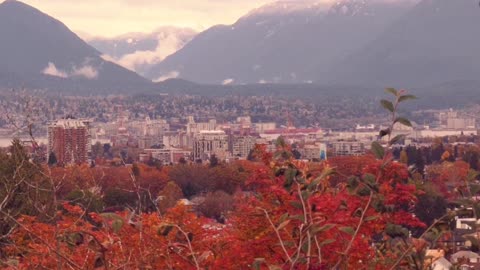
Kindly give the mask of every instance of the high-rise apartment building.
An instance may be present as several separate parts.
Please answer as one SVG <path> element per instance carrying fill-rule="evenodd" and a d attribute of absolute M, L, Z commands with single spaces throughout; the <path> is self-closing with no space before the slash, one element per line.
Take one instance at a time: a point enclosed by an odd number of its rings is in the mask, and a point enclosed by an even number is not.
<path fill-rule="evenodd" d="M 257 137 L 253 136 L 234 136 L 233 141 L 232 149 L 232 153 L 235 158 L 241 158 L 246 159 L 248 156 L 251 150 L 254 149 L 255 145 L 256 145 Z"/>
<path fill-rule="evenodd" d="M 53 153 L 58 164 L 64 165 L 71 164 L 79 164 L 88 162 L 90 149 L 91 149 L 90 125 L 89 121 L 68 118 L 58 120 L 48 126 L 48 153 L 49 157 Z"/>
<path fill-rule="evenodd" d="M 209 158 L 213 155 L 222 160 L 226 158 L 228 154 L 228 137 L 224 131 L 200 131 L 194 138 L 194 151 L 193 155 L 195 159 L 207 160 Z"/>

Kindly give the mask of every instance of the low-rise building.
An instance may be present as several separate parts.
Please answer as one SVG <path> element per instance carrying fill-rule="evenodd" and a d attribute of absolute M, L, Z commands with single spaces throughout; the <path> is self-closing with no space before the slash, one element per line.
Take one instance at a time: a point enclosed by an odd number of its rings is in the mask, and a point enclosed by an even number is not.
<path fill-rule="evenodd" d="M 305 145 L 301 147 L 298 149 L 301 155 L 302 160 L 303 159 L 310 160 L 326 160 L 327 158 L 327 148 L 326 144 L 320 143 L 316 143 L 318 144 L 311 144 Z"/>
<path fill-rule="evenodd" d="M 190 160 L 191 160 L 191 152 L 187 150 L 171 148 L 167 148 L 169 149 L 146 149 L 143 151 L 145 152 L 140 155 L 140 157 L 144 163 L 146 159 L 147 160 L 155 160 L 160 161 L 164 164 L 175 164 L 179 163 L 181 159 Z"/>
<path fill-rule="evenodd" d="M 365 154 L 366 148 L 365 149 L 365 144 L 363 142 L 353 141 L 339 141 L 335 142 L 332 142 L 331 145 L 332 151 L 334 156 L 359 156 Z"/>

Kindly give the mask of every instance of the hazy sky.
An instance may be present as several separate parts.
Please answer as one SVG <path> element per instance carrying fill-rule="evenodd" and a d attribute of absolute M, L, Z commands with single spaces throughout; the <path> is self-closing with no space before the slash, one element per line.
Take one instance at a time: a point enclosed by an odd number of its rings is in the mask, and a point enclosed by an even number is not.
<path fill-rule="evenodd" d="M 20 0 L 62 21 L 72 30 L 82 34 L 86 33 L 98 36 L 112 36 L 129 32 L 150 32 L 160 26 L 170 25 L 190 27 L 199 30 L 203 30 L 215 24 L 230 24 L 250 10 L 274 0 Z"/>

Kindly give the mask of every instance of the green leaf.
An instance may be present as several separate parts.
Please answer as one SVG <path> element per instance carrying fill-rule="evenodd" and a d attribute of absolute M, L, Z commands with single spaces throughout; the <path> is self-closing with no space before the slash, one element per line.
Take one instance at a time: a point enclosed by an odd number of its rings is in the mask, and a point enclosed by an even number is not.
<path fill-rule="evenodd" d="M 467 180 L 468 182 L 472 182 L 476 181 L 477 177 L 478 179 L 479 174 L 480 173 L 472 169 L 470 169 L 467 176 Z M 470 191 L 473 193 L 471 194 L 476 194 L 477 192 Z"/>
<path fill-rule="evenodd" d="M 347 186 L 348 190 L 350 193 L 354 193 L 359 185 L 359 182 L 357 177 L 350 177 L 347 182 Z"/>
<path fill-rule="evenodd" d="M 124 224 L 124 221 L 121 219 L 117 219 L 112 222 L 112 228 L 114 232 L 114 233 L 118 233 L 122 228 Z"/>
<path fill-rule="evenodd" d="M 412 126 L 411 122 L 407 119 L 402 117 L 399 117 L 395 119 L 394 123 L 400 123 L 406 126 L 411 127 L 412 127 Z"/>
<path fill-rule="evenodd" d="M 391 237 L 408 237 L 409 233 L 409 231 L 405 228 L 403 226 L 389 223 L 390 224 L 387 224 L 385 231 L 387 235 L 388 235 Z"/>
<path fill-rule="evenodd" d="M 381 144 L 380 143 L 375 141 L 375 142 L 372 143 L 371 147 L 372 151 L 378 160 L 379 159 L 383 159 L 385 155 L 385 151 Z"/>
<path fill-rule="evenodd" d="M 312 193 L 308 190 L 303 190 L 301 193 L 302 198 L 305 200 L 307 200 L 311 197 Z"/>
<path fill-rule="evenodd" d="M 307 241 L 305 241 L 302 245 L 301 250 L 305 253 L 309 252 L 308 251 L 309 245 L 310 245 L 312 244 Z"/>
<path fill-rule="evenodd" d="M 279 220 L 280 223 L 284 222 L 289 217 L 289 213 L 286 213 L 282 215 Z"/>
<path fill-rule="evenodd" d="M 295 177 L 297 174 L 297 170 L 292 168 L 289 168 L 285 173 L 285 180 L 284 187 L 288 188 L 291 187 L 294 181 Z"/>
<path fill-rule="evenodd" d="M 392 145 L 397 143 L 405 139 L 406 137 L 406 135 L 405 134 L 401 134 L 394 137 L 394 138 L 390 140 L 390 144 Z"/>
<path fill-rule="evenodd" d="M 365 183 L 372 185 L 376 183 L 376 176 L 372 174 L 367 173 L 367 174 L 364 175 L 362 179 L 363 179 Z"/>
<path fill-rule="evenodd" d="M 323 241 L 318 245 L 322 246 L 330 244 L 336 242 L 336 240 L 334 239 L 327 239 Z"/>
<path fill-rule="evenodd" d="M 355 229 L 352 227 L 340 227 L 339 230 L 353 236 L 355 233 Z"/>
<path fill-rule="evenodd" d="M 283 244 L 285 247 L 291 247 L 295 246 L 295 242 L 291 241 L 284 241 Z M 280 245 L 279 243 L 278 245 Z"/>
<path fill-rule="evenodd" d="M 380 101 L 382 106 L 386 109 L 391 112 L 394 112 L 394 106 L 392 102 L 384 99 L 383 99 Z"/>
<path fill-rule="evenodd" d="M 290 220 L 287 220 L 283 222 L 277 227 L 277 230 L 281 230 L 287 226 L 290 222 Z"/>
<path fill-rule="evenodd" d="M 327 231 L 333 228 L 334 226 L 335 228 L 335 224 L 326 224 L 322 226 L 321 227 L 313 226 L 310 230 L 312 234 L 318 234 L 316 233 Z"/>
<path fill-rule="evenodd" d="M 377 192 L 378 192 L 378 184 L 376 182 L 376 176 L 372 174 L 365 174 L 362 179 L 363 182 L 371 189 Z"/>
<path fill-rule="evenodd" d="M 382 138 L 392 133 L 391 132 L 391 131 L 388 127 L 387 129 L 381 130 L 379 133 L 380 138 Z"/>
<path fill-rule="evenodd" d="M 264 258 L 255 258 L 254 263 L 253 261 L 252 268 L 255 270 L 259 270 L 261 269 L 261 265 L 266 262 Z"/>
<path fill-rule="evenodd" d="M 297 209 L 303 209 L 303 204 L 302 206 L 301 202 L 296 201 L 293 201 L 289 202 L 291 206 L 292 206 Z"/>
<path fill-rule="evenodd" d="M 347 202 L 344 200 L 343 199 L 340 203 L 340 204 L 338 208 L 340 210 L 347 210 L 348 208 Z"/>
<path fill-rule="evenodd" d="M 413 100 L 417 99 L 417 97 L 413 95 L 404 95 L 399 98 L 399 102 L 401 102 L 409 100 Z"/>
<path fill-rule="evenodd" d="M 6 262 L 7 266 L 11 266 L 15 267 L 12 269 L 17 269 L 17 268 L 19 264 L 19 260 L 17 259 L 8 259 Z"/>
<path fill-rule="evenodd" d="M 327 168 L 322 171 L 321 175 L 316 178 L 309 184 L 309 188 L 311 189 L 314 188 L 322 182 L 322 180 L 326 179 L 328 177 L 336 174 L 336 170 L 332 168 Z"/>
<path fill-rule="evenodd" d="M 328 177 L 336 174 L 336 170 L 332 168 L 326 168 L 328 169 L 324 169 L 321 174 L 318 178 L 323 179 L 324 179 Z"/>
<path fill-rule="evenodd" d="M 276 265 L 269 265 L 268 268 L 269 266 L 269 270 L 282 270 L 282 268 L 280 266 Z"/>
<path fill-rule="evenodd" d="M 364 188 L 360 188 L 357 192 L 357 195 L 362 197 L 365 196 L 369 196 L 371 194 L 371 190 L 367 187 L 362 187 Z"/>
<path fill-rule="evenodd" d="M 290 217 L 292 218 L 290 219 L 295 219 L 301 221 L 301 222 L 305 222 L 305 216 L 303 215 L 295 215 Z"/>
<path fill-rule="evenodd" d="M 365 221 L 371 221 L 375 220 L 379 218 L 379 216 L 369 216 L 371 217 L 367 217 L 366 216 Z"/>
<path fill-rule="evenodd" d="M 101 213 L 100 215 L 103 219 L 108 220 L 113 220 L 122 219 L 122 217 L 114 213 Z"/>
<path fill-rule="evenodd" d="M 112 221 L 111 226 L 114 232 L 114 233 L 118 233 L 120 231 L 124 224 L 124 221 L 122 217 L 114 213 L 103 213 L 99 215 L 105 220 L 109 220 Z"/>
<path fill-rule="evenodd" d="M 398 96 L 398 91 L 394 88 L 387 88 L 386 87 L 385 92 L 391 94 L 395 96 Z"/>
<path fill-rule="evenodd" d="M 478 184 L 470 184 L 470 190 L 471 194 L 475 195 L 480 192 L 480 185 Z"/>
<path fill-rule="evenodd" d="M 454 202 L 457 206 L 466 207 L 471 207 L 473 205 L 473 201 L 468 199 L 457 199 L 459 200 L 455 200 Z M 460 211 L 464 210 L 462 209 L 463 210 L 458 210 Z"/>
<path fill-rule="evenodd" d="M 476 202 L 474 202 L 473 205 L 473 210 L 475 211 L 475 215 L 478 216 L 480 216 L 480 203 Z"/>

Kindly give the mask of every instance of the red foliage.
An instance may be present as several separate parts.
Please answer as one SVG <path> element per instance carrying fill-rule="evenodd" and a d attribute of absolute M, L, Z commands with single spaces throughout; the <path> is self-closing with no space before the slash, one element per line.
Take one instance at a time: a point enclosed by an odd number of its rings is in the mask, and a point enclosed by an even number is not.
<path fill-rule="evenodd" d="M 113 214 L 86 213 L 80 207 L 65 204 L 53 223 L 42 223 L 34 218 L 25 216 L 17 221 L 22 225 L 11 238 L 15 245 L 7 249 L 9 256 L 20 256 L 19 269 L 50 269 L 59 267 L 78 269 L 93 269 L 95 265 L 118 269 L 250 269 L 255 260 L 261 257 L 265 265 L 275 265 L 283 268 L 296 258 L 288 258 L 299 251 L 311 255 L 298 261 L 294 269 L 306 269 L 307 261 L 310 269 L 332 269 L 340 263 L 347 269 L 386 269 L 395 257 L 389 253 L 379 257 L 374 246 L 374 236 L 382 235 L 388 224 L 402 225 L 409 227 L 425 227 L 422 223 L 409 212 L 416 201 L 416 187 L 408 183 L 408 172 L 404 165 L 392 161 L 386 165 L 372 157 L 336 159 L 320 165 L 292 161 L 289 165 L 271 162 L 271 156 L 263 152 L 263 164 L 254 163 L 237 163 L 250 174 L 245 191 L 235 195 L 236 209 L 228 217 L 225 226 L 197 216 L 190 208 L 182 205 L 172 208 L 163 216 L 156 213 L 134 215 L 128 212 Z M 100 185 L 103 189 L 111 187 L 133 188 L 129 170 L 125 168 L 82 168 L 57 169 L 52 173 L 59 179 L 68 172 L 72 179 L 64 189 Z M 166 171 L 140 165 L 138 179 L 140 185 L 161 189 L 168 178 Z M 375 178 L 376 187 L 371 187 L 370 193 L 359 195 L 349 190 L 346 183 L 350 174 L 361 178 L 370 175 Z M 307 182 L 287 185 L 289 171 L 296 167 L 295 174 Z M 333 167 L 340 172 L 334 176 L 318 178 Z M 308 250 L 303 250 L 306 242 L 311 241 Z M 307 233 L 312 238 L 298 237 Z M 383 204 L 383 208 L 372 202 Z M 88 177 L 97 180 L 89 182 Z M 268 169 L 264 164 L 272 165 Z"/>

